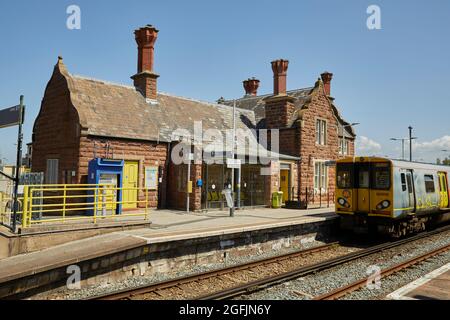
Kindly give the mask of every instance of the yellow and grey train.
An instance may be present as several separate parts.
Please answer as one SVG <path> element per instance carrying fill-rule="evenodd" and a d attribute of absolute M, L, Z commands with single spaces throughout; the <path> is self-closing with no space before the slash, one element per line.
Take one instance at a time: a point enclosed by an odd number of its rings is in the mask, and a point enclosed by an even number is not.
<path fill-rule="evenodd" d="M 341 228 L 358 232 L 373 232 L 387 234 L 398 237 L 424 230 L 432 224 L 443 222 L 450 219 L 450 194 L 448 189 L 450 184 L 450 167 L 437 165 L 403 161 L 377 157 L 352 157 L 336 161 L 336 212 L 340 217 Z"/>

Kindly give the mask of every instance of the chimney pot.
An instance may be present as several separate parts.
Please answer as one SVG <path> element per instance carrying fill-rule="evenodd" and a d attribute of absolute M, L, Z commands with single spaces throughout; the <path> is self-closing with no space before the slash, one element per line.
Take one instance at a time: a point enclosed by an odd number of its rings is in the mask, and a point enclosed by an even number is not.
<path fill-rule="evenodd" d="M 272 61 L 271 63 L 274 76 L 274 95 L 285 95 L 286 93 L 286 82 L 287 72 L 289 61 L 287 60 L 281 59 L 277 59 L 279 60 Z"/>
<path fill-rule="evenodd" d="M 244 95 L 249 96 L 257 96 L 257 91 L 259 87 L 260 81 L 254 77 L 243 81 L 243 84 L 246 94 Z"/>
<path fill-rule="evenodd" d="M 327 96 L 330 96 L 331 92 L 331 82 L 333 75 L 332 73 L 325 71 L 327 72 L 325 72 L 321 74 L 321 78 L 324 84 L 324 89 Z"/>
<path fill-rule="evenodd" d="M 137 90 L 141 92 L 145 98 L 156 100 L 157 94 L 157 79 L 159 76 L 153 71 L 154 57 L 154 47 L 159 31 L 153 25 L 147 25 L 134 31 L 135 39 L 138 46 L 138 53 L 137 74 L 131 77 L 134 81 L 134 84 Z"/>

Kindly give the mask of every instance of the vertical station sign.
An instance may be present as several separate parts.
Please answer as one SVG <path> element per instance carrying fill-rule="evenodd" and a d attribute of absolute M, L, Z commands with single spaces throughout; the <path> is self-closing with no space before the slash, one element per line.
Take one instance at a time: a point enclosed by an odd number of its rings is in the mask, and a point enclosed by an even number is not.
<path fill-rule="evenodd" d="M 18 125 L 17 157 L 16 162 L 16 169 L 15 176 L 11 177 L 7 175 L 0 171 L 0 175 L 1 174 L 9 178 L 15 182 L 14 193 L 13 218 L 11 229 L 15 232 L 17 219 L 18 203 L 18 189 L 20 173 L 22 150 L 23 133 L 22 132 L 22 125 L 24 121 L 25 107 L 23 103 L 24 97 L 20 95 L 20 104 L 15 106 L 0 110 L 0 128 L 4 128 Z"/>

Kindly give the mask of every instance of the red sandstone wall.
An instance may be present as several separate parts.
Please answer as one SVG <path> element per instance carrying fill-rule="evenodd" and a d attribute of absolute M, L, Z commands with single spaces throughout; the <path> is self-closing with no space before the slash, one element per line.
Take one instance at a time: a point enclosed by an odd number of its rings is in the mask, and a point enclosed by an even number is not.
<path fill-rule="evenodd" d="M 77 170 L 78 159 L 79 137 L 79 122 L 77 112 L 72 106 L 70 101 L 68 87 L 65 79 L 56 68 L 48 84 L 43 98 L 39 115 L 35 121 L 33 133 L 33 139 L 32 168 L 33 172 L 46 172 L 46 159 L 59 159 L 59 170 L 58 175 L 59 183 L 63 183 L 64 178 L 62 173 L 66 170 Z"/>
<path fill-rule="evenodd" d="M 167 151 L 167 145 L 143 141 L 94 137 L 90 137 L 82 136 L 80 140 L 79 166 L 77 172 L 77 183 L 87 183 L 88 165 L 89 161 L 95 157 L 100 158 L 110 158 L 127 160 L 139 162 L 139 188 L 144 188 L 144 181 L 145 177 L 144 170 L 146 166 L 151 166 L 166 167 Z M 150 207 L 154 208 L 158 206 L 158 191 L 148 191 L 148 198 Z M 163 181 L 160 186 L 162 190 L 161 194 L 164 195 L 167 188 L 167 170 L 164 170 Z M 145 200 L 145 192 L 139 192 L 139 200 Z M 165 200 L 163 195 L 160 205 L 165 208 Z M 106 145 L 109 142 L 110 149 L 108 155 Z M 94 152 L 94 141 L 96 147 Z"/>

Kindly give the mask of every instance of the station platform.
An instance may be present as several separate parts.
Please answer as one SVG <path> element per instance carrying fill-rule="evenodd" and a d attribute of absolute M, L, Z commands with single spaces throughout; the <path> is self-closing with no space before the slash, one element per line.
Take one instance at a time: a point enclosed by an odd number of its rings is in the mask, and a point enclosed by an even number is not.
<path fill-rule="evenodd" d="M 150 215 L 151 223 L 148 227 L 109 233 L 54 246 L 40 251 L 17 255 L 0 260 L 0 299 L 4 293 L 4 284 L 11 284 L 15 280 L 30 277 L 39 274 L 45 275 L 44 282 L 67 276 L 64 267 L 75 263 L 86 271 L 103 268 L 109 272 L 113 269 L 129 270 L 123 267 L 126 260 L 131 261 L 126 265 L 138 263 L 140 269 L 144 260 L 144 271 L 140 270 L 141 275 L 153 267 L 154 271 L 163 271 L 181 261 L 183 265 L 211 261 L 210 256 L 223 258 L 223 251 L 228 250 L 234 254 L 248 254 L 260 250 L 264 250 L 263 246 L 271 245 L 271 248 L 283 245 L 288 246 L 295 241 L 314 241 L 323 228 L 331 229 L 338 218 L 334 213 L 334 208 L 328 208 L 304 210 L 258 208 L 235 211 L 235 217 L 230 217 L 228 211 L 220 211 L 201 213 L 164 210 L 153 211 Z M 27 288 L 23 283 L 13 287 Z M 40 281 L 31 279 L 31 283 L 35 285 Z"/>
<path fill-rule="evenodd" d="M 387 296 L 388 299 L 397 300 L 450 300 L 450 262 L 442 267 L 437 269 L 413 282 L 393 292 Z"/>

